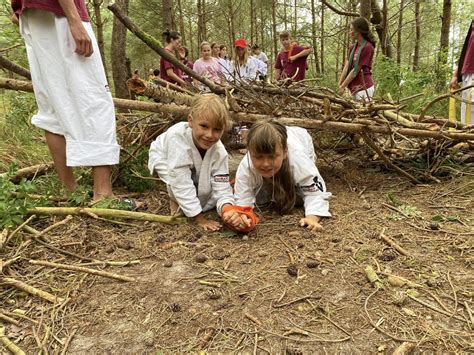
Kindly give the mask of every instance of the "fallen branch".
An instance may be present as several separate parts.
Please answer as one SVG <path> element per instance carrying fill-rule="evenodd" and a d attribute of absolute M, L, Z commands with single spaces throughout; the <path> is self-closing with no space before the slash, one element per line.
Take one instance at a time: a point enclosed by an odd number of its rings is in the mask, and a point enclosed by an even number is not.
<path fill-rule="evenodd" d="M 0 327 L 0 342 L 10 351 L 14 354 L 17 355 L 25 355 L 25 352 L 10 340 L 5 334 L 5 327 L 1 326 Z"/>
<path fill-rule="evenodd" d="M 400 346 L 396 348 L 392 354 L 393 355 L 405 355 L 410 354 L 413 349 L 415 348 L 415 344 L 407 342 L 403 342 Z"/>
<path fill-rule="evenodd" d="M 2 283 L 13 287 L 26 292 L 30 294 L 41 298 L 52 303 L 60 303 L 64 301 L 64 299 L 60 297 L 55 296 L 52 294 L 29 285 L 21 281 L 11 278 L 5 277 L 1 279 Z"/>
<path fill-rule="evenodd" d="M 65 355 L 67 352 L 67 350 L 74 336 L 78 330 L 78 328 L 74 328 L 72 332 L 68 337 L 61 352 L 61 355 Z"/>
<path fill-rule="evenodd" d="M 145 96 L 159 101 L 163 103 L 174 103 L 178 105 L 182 105 L 191 106 L 194 100 L 194 96 L 175 91 L 149 81 L 145 81 L 139 78 L 132 78 L 126 81 L 129 89 L 137 94 L 141 94 Z"/>
<path fill-rule="evenodd" d="M 401 254 L 405 256 L 410 256 L 410 253 L 402 247 L 400 246 L 394 241 L 390 238 L 384 235 L 385 228 L 383 228 L 379 235 L 379 238 L 385 242 L 387 244 L 393 248 Z"/>
<path fill-rule="evenodd" d="M 12 72 L 31 80 L 31 74 L 29 70 L 9 60 L 5 57 L 2 55 L 0 55 L 0 67 L 2 67 Z"/>
<path fill-rule="evenodd" d="M 64 207 L 37 207 L 27 211 L 28 214 L 45 215 L 56 215 L 60 216 L 75 215 L 88 215 L 93 214 L 100 217 L 113 218 L 120 218 L 145 221 L 158 222 L 170 224 L 183 224 L 187 222 L 187 218 L 183 217 L 169 216 L 157 215 L 148 213 L 128 211 L 110 209 L 88 208 Z"/>
<path fill-rule="evenodd" d="M 19 322 L 16 320 L 12 318 L 1 313 L 0 314 L 0 320 L 2 320 L 8 322 L 17 326 L 20 326 L 20 322 Z"/>
<path fill-rule="evenodd" d="M 109 278 L 116 279 L 121 281 L 132 282 L 136 281 L 135 278 L 120 275 L 113 273 L 77 266 L 56 263 L 38 260 L 28 260 L 31 264 L 44 266 L 61 269 L 71 271 L 82 272 Z"/>

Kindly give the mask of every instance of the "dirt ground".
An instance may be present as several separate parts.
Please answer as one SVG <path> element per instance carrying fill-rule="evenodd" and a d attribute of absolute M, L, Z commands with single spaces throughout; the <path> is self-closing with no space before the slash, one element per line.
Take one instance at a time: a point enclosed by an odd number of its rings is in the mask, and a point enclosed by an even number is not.
<path fill-rule="evenodd" d="M 45 350 L 59 353 L 69 338 L 68 354 L 108 353 L 179 353 L 184 352 L 278 354 L 349 353 L 391 353 L 404 342 L 412 344 L 416 352 L 473 352 L 473 294 L 474 179 L 472 175 L 445 180 L 440 184 L 415 186 L 377 166 L 364 166 L 355 158 L 335 155 L 318 163 L 333 198 L 331 204 L 332 218 L 324 220 L 324 232 L 313 234 L 297 226 L 302 210 L 282 217 L 264 210 L 259 228 L 244 236 L 229 232 L 205 233 L 192 224 L 173 226 L 162 224 L 127 221 L 127 225 L 95 220 L 90 217 L 76 217 L 46 235 L 49 245 L 96 260 L 130 261 L 139 260 L 139 264 L 122 267 L 97 265 L 38 246 L 26 246 L 18 261 L 9 268 L 10 276 L 67 299 L 57 306 L 17 292 L 5 286 L 0 286 L 1 310 L 19 321 L 19 325 L 5 323 L 7 336 L 28 353 L 34 353 L 43 342 Z M 122 282 L 107 278 L 28 264 L 28 259 L 46 260 L 69 264 L 79 264 L 136 278 L 136 282 Z M 149 212 L 165 214 L 169 211 L 165 193 L 155 191 L 139 198 L 148 203 Z M 371 284 L 365 270 L 370 265 L 380 280 Z M 40 230 L 54 223 L 49 219 L 44 219 L 34 226 Z M 381 239 L 383 234 L 403 249 L 398 251 Z M 14 309 L 24 310 L 26 314 L 20 319 Z"/>

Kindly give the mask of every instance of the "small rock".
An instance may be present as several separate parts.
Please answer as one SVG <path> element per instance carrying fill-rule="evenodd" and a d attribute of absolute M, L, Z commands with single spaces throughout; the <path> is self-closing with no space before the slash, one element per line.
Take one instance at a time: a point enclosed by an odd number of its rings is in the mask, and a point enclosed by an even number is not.
<path fill-rule="evenodd" d="M 426 282 L 428 286 L 433 288 L 440 287 L 443 283 L 443 281 L 438 278 L 433 277 L 429 279 L 428 278 L 427 282 Z"/>
<path fill-rule="evenodd" d="M 214 289 L 210 289 L 207 293 L 207 298 L 211 300 L 216 300 L 220 298 L 222 296 Z"/>
<path fill-rule="evenodd" d="M 153 331 L 149 330 L 143 336 L 143 341 L 145 345 L 146 346 L 150 347 L 154 345 L 154 335 Z"/>
<path fill-rule="evenodd" d="M 249 239 L 248 235 L 244 235 L 242 238 L 243 241 L 247 241 Z"/>
<path fill-rule="evenodd" d="M 306 266 L 309 268 L 316 268 L 321 264 L 317 261 L 315 260 L 309 260 L 306 262 Z"/>
<path fill-rule="evenodd" d="M 430 229 L 433 230 L 439 230 L 440 228 L 440 227 L 439 223 L 435 222 L 431 222 L 430 225 Z"/>
<path fill-rule="evenodd" d="M 260 252 L 256 255 L 259 257 L 263 257 L 268 256 L 268 253 L 263 251 Z"/>
<path fill-rule="evenodd" d="M 290 265 L 289 267 L 288 265 L 287 271 L 290 276 L 296 277 L 298 274 L 298 270 L 296 266 L 294 265 Z"/>
<path fill-rule="evenodd" d="M 207 257 L 203 254 L 199 253 L 201 254 L 197 254 L 194 258 L 194 261 L 198 263 L 205 263 L 203 262 L 207 261 Z"/>
<path fill-rule="evenodd" d="M 408 300 L 408 298 L 405 292 L 401 291 L 397 292 L 396 293 L 393 297 L 392 303 L 398 306 L 402 306 L 406 304 Z"/>
<path fill-rule="evenodd" d="M 163 265 L 164 267 L 169 268 L 173 266 L 173 262 L 170 260 L 166 260 Z"/>
<path fill-rule="evenodd" d="M 321 272 L 322 275 L 325 276 L 329 273 L 329 270 L 327 269 L 323 269 Z"/>
<path fill-rule="evenodd" d="M 132 249 L 132 243 L 128 241 L 120 241 L 117 243 L 117 247 L 122 248 L 120 249 L 128 250 Z"/>

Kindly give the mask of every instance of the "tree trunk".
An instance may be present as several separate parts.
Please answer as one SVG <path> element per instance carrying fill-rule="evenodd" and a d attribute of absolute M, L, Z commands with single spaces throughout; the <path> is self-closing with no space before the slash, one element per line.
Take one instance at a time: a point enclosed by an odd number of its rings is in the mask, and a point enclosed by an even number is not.
<path fill-rule="evenodd" d="M 278 37 L 276 19 L 276 12 L 277 0 L 272 0 L 272 19 L 273 39 L 274 55 L 275 61 L 278 53 Z"/>
<path fill-rule="evenodd" d="M 115 16 L 113 22 L 111 47 L 112 73 L 116 97 L 121 98 L 130 99 L 130 94 L 126 83 L 127 77 L 126 52 L 126 41 L 127 29 Z M 116 3 L 119 8 L 126 14 L 128 14 L 128 10 L 129 0 L 117 0 Z"/>
<path fill-rule="evenodd" d="M 325 6 L 322 2 L 321 4 L 321 27 L 320 46 L 321 68 L 321 74 L 325 75 L 324 74 L 325 69 L 324 68 L 324 60 L 325 56 L 324 49 L 324 20 Z"/>
<path fill-rule="evenodd" d="M 439 66 L 447 64 L 447 55 L 449 47 L 449 36 L 451 19 L 451 15 L 452 1 L 450 0 L 443 0 L 443 9 L 441 29 L 440 38 L 440 49 L 438 57 L 438 62 Z"/>
<path fill-rule="evenodd" d="M 198 26 L 198 47 L 200 42 L 201 44 L 205 39 L 205 28 L 204 7 L 204 1 L 206 0 L 197 0 L 197 6 Z"/>
<path fill-rule="evenodd" d="M 420 4 L 422 0 L 415 0 L 415 45 L 413 59 L 413 71 L 417 71 L 419 64 L 419 51 L 420 47 L 421 29 L 420 8 Z"/>
<path fill-rule="evenodd" d="M 255 27 L 254 20 L 254 0 L 250 0 L 250 43 L 252 44 L 256 43 L 254 41 L 254 25 Z"/>
<path fill-rule="evenodd" d="M 298 22 L 297 21 L 297 0 L 294 0 L 294 31 L 293 29 L 294 36 L 296 36 L 298 27 L 297 26 Z"/>
<path fill-rule="evenodd" d="M 366 18 L 369 22 L 370 21 L 371 13 L 371 0 L 360 0 L 360 14 L 361 16 Z"/>
<path fill-rule="evenodd" d="M 235 11 L 234 7 L 233 0 L 228 0 L 229 12 L 229 37 L 231 45 L 230 44 L 229 53 L 233 53 L 234 48 L 233 43 L 236 38 L 235 25 Z"/>
<path fill-rule="evenodd" d="M 404 6 L 404 4 L 405 0 L 400 0 L 399 16 L 398 21 L 397 42 L 397 63 L 400 67 L 401 63 L 401 57 L 402 37 L 403 16 Z"/>
<path fill-rule="evenodd" d="M 177 0 L 178 11 L 179 17 L 178 24 L 179 22 L 179 31 L 181 35 L 182 39 L 182 43 L 185 44 L 186 42 L 186 36 L 184 22 L 184 18 L 182 9 L 182 5 L 181 0 Z"/>
<path fill-rule="evenodd" d="M 194 34 L 193 27 L 193 22 L 191 16 L 188 16 L 188 20 L 189 38 L 189 43 L 190 49 L 189 47 L 190 53 L 190 58 L 195 58 L 194 53 L 195 53 L 194 50 L 195 49 L 194 40 L 193 40 L 195 36 L 192 34 Z"/>
<path fill-rule="evenodd" d="M 104 70 L 108 79 L 107 70 L 105 52 L 105 48 L 103 30 L 103 22 L 101 16 L 101 11 L 100 13 L 102 2 L 103 4 L 103 0 L 93 0 L 94 18 L 94 20 L 96 28 L 96 34 L 99 51 L 101 56 L 104 69 Z"/>
<path fill-rule="evenodd" d="M 316 19 L 315 0 L 311 0 L 311 5 L 312 25 L 312 42 L 314 53 L 315 66 L 316 72 L 317 74 L 321 74 L 321 69 L 319 61 L 317 45 L 317 41 L 316 38 L 317 36 Z"/>
<path fill-rule="evenodd" d="M 378 0 L 371 0 L 372 17 L 370 18 L 371 23 L 375 25 L 376 31 L 380 42 L 383 55 L 392 58 L 392 48 L 391 44 L 387 35 L 388 31 L 388 16 L 387 12 L 388 12 L 386 0 L 384 0 L 384 12 L 380 7 Z"/>
<path fill-rule="evenodd" d="M 172 17 L 173 4 L 173 0 L 162 0 L 161 4 L 162 6 L 162 14 L 161 12 L 162 20 L 162 27 L 163 31 L 168 30 L 174 30 L 173 22 Z"/>
<path fill-rule="evenodd" d="M 288 25 L 287 8 L 286 1 L 283 1 L 284 17 L 283 19 L 284 23 L 284 28 L 286 32 L 288 29 L 287 25 Z M 276 5 L 279 3 L 276 3 L 275 6 L 276 8 Z"/>

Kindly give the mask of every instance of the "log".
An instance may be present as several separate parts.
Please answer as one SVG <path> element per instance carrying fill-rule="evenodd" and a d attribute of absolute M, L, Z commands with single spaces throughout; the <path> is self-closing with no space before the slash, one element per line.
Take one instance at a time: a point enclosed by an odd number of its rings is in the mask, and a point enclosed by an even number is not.
<path fill-rule="evenodd" d="M 35 165 L 33 166 L 20 169 L 17 170 L 16 175 L 11 178 L 10 180 L 15 183 L 18 183 L 21 179 L 25 178 L 26 179 L 32 179 L 35 177 L 43 175 L 50 171 L 54 169 L 54 165 L 53 161 L 48 163 Z M 0 177 L 6 176 L 6 173 L 1 173 Z"/>
<path fill-rule="evenodd" d="M 224 94 L 224 88 L 210 80 L 198 74 L 186 66 L 174 56 L 164 49 L 160 42 L 152 36 L 148 34 L 139 27 L 127 16 L 123 12 L 116 3 L 108 6 L 108 8 L 124 26 L 145 43 L 145 44 L 156 52 L 165 59 L 177 67 L 184 71 L 184 72 L 205 85 L 210 88 L 211 91 L 217 94 Z"/>
<path fill-rule="evenodd" d="M 390 110 L 387 110 L 383 111 L 383 116 L 388 119 L 392 121 L 394 121 L 400 124 L 405 127 L 416 129 L 424 129 L 434 131 L 440 130 L 440 126 L 438 124 L 434 123 L 428 123 L 414 122 L 409 120 L 405 118 L 400 114 L 396 112 Z"/>
<path fill-rule="evenodd" d="M 5 347 L 7 349 L 11 352 L 16 355 L 25 355 L 25 352 L 9 339 L 5 334 L 5 327 L 1 325 L 0 326 L 0 341 Z"/>
<path fill-rule="evenodd" d="M 365 132 L 383 134 L 390 134 L 394 131 L 391 127 L 373 125 L 369 126 L 361 124 L 330 121 L 329 120 L 305 119 L 286 117 L 279 117 L 278 119 L 282 124 L 292 126 L 298 126 L 310 129 L 315 129 L 344 132 L 347 133 L 360 133 Z M 189 107 L 172 105 L 161 104 L 114 98 L 115 107 L 168 114 L 174 117 L 180 117 L 185 120 L 189 113 Z M 470 133 L 451 131 L 431 131 L 419 129 L 405 128 L 396 128 L 397 132 L 408 137 L 432 138 L 440 140 L 451 139 L 457 141 L 470 141 L 474 140 L 474 133 Z M 32 86 L 30 82 L 11 79 L 0 78 L 0 88 L 24 91 L 33 91 Z M 268 119 L 273 117 L 268 115 L 231 112 L 231 118 L 236 122 L 247 122 L 252 123 L 262 119 Z"/>
<path fill-rule="evenodd" d="M 44 215 L 56 215 L 60 216 L 77 215 L 94 215 L 107 218 L 118 218 L 165 223 L 170 224 L 183 224 L 187 222 L 187 218 L 183 217 L 169 216 L 157 215 L 148 213 L 119 210 L 110 209 L 92 208 L 61 207 L 60 207 L 36 207 L 27 211 L 27 214 Z"/>
<path fill-rule="evenodd" d="M 31 74 L 29 70 L 9 60 L 5 57 L 1 55 L 0 56 L 0 67 L 2 67 L 12 72 L 28 79 L 31 80 Z"/>
<path fill-rule="evenodd" d="M 172 90 L 162 86 L 149 81 L 145 81 L 139 78 L 132 78 L 126 81 L 129 89 L 137 94 L 141 94 L 149 98 L 151 98 L 165 104 L 174 103 L 178 105 L 182 105 L 191 106 L 194 100 L 194 96 Z"/>

